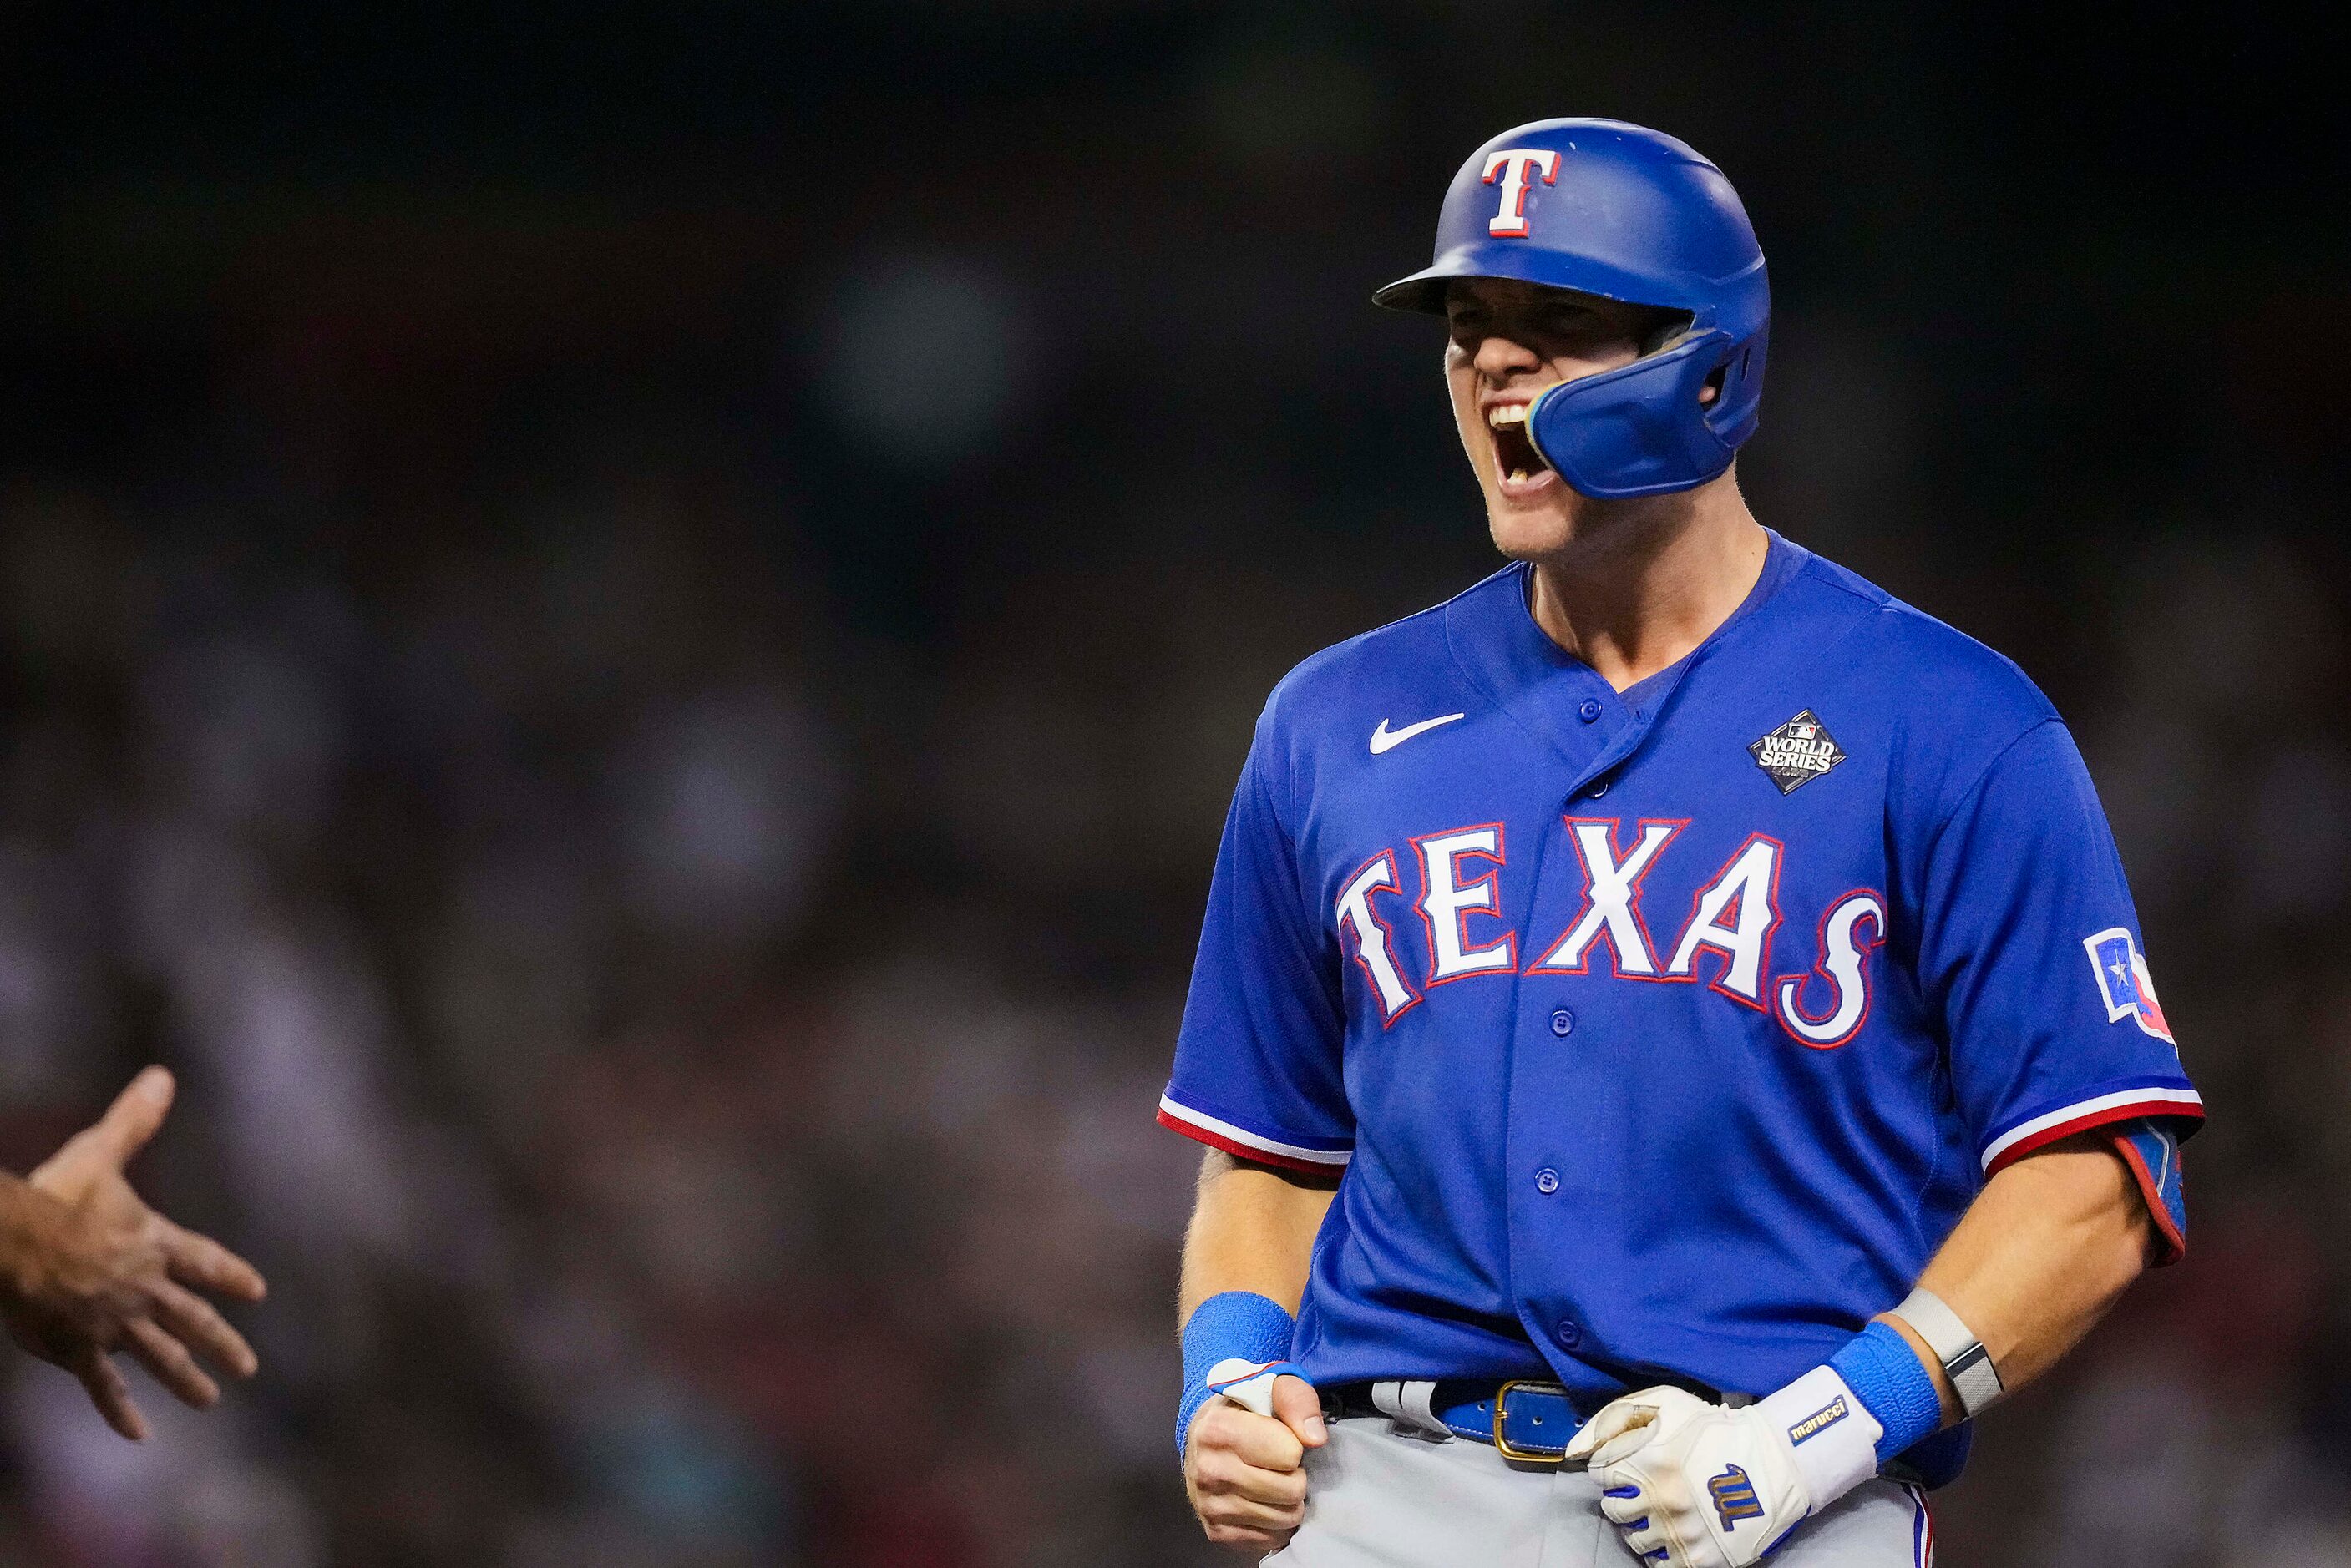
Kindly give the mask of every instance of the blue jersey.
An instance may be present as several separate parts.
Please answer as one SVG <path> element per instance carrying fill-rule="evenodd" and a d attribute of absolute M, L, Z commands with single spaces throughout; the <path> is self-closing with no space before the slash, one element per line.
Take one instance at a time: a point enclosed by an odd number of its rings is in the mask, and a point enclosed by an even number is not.
<path fill-rule="evenodd" d="M 1906 1294 L 1990 1172 L 2050 1141 L 2096 1126 L 2156 1116 L 2183 1133 L 2203 1115 L 2156 999 L 2125 874 L 2074 741 L 2045 699 L 2012 663 L 1777 535 L 1749 601 L 1679 666 L 1620 695 L 1533 622 L 1526 567 L 1510 566 L 1446 604 L 1318 654 L 1284 679 L 1266 706 L 1227 824 L 1162 1121 L 1244 1158 L 1344 1176 L 1315 1246 L 1293 1355 L 1321 1385 L 1381 1378 L 1554 1376 L 1592 1403 L 1666 1378 L 1759 1395 L 1802 1375 Z"/>

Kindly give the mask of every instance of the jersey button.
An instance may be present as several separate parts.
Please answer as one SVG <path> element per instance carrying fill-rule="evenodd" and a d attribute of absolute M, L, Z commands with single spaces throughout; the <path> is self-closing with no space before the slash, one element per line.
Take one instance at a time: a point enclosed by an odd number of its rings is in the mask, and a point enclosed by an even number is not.
<path fill-rule="evenodd" d="M 1587 699 L 1582 702 L 1577 711 L 1579 718 L 1586 723 L 1596 722 L 1603 712 L 1602 704 L 1595 699 Z"/>
<path fill-rule="evenodd" d="M 1560 1178 L 1555 1169 L 1546 1167 L 1536 1172 L 1535 1184 L 1538 1191 L 1547 1196 L 1555 1193 L 1560 1187 Z"/>
<path fill-rule="evenodd" d="M 1550 1025 L 1552 1033 L 1559 1037 L 1565 1037 L 1571 1033 L 1574 1026 L 1574 1020 L 1572 1012 L 1563 1008 L 1551 1013 Z"/>
<path fill-rule="evenodd" d="M 1577 1323 L 1570 1319 L 1562 1319 L 1555 1325 L 1555 1336 L 1562 1347 L 1573 1351 L 1580 1345 L 1583 1331 Z"/>
<path fill-rule="evenodd" d="M 1590 784 L 1584 793 L 1589 798 L 1597 799 L 1604 795 L 1608 787 L 1606 780 L 1600 780 Z"/>

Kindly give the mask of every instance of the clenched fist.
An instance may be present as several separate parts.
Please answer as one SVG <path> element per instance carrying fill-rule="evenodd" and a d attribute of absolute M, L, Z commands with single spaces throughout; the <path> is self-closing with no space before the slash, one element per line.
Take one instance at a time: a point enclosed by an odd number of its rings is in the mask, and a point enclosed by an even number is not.
<path fill-rule="evenodd" d="M 220 1388 L 197 1360 L 240 1378 L 252 1376 L 258 1362 L 245 1340 L 197 1291 L 246 1302 L 260 1301 L 266 1288 L 256 1270 L 219 1244 L 174 1224 L 150 1209 L 129 1185 L 122 1168 L 159 1129 L 176 1093 L 172 1075 L 158 1066 L 140 1073 L 97 1123 L 74 1137 L 24 1181 L 0 1174 L 0 1318 L 17 1345 L 78 1376 L 110 1425 L 128 1439 L 142 1440 L 149 1430 L 110 1353 L 127 1351 L 183 1402 L 201 1409 L 217 1401 Z"/>
<path fill-rule="evenodd" d="M 1304 1453 L 1329 1441 L 1317 1392 L 1301 1378 L 1284 1375 L 1273 1382 L 1270 1414 L 1258 1414 L 1226 1396 L 1208 1399 L 1194 1417 L 1186 1444 L 1184 1469 L 1187 1496 L 1210 1542 L 1260 1554 L 1281 1547 L 1301 1521 L 1307 1485 L 1303 1466 Z"/>

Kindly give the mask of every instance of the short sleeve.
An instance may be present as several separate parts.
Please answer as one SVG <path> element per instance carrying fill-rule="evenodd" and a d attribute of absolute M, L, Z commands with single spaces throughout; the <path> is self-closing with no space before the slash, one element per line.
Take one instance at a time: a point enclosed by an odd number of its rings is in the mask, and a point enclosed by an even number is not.
<path fill-rule="evenodd" d="M 2053 718 L 2026 732 L 1996 758 L 1945 819 L 1928 853 L 1921 898 L 1919 980 L 1928 1003 L 1943 1020 L 1957 1103 L 1986 1175 L 2050 1142 L 2094 1127 L 2151 1116 L 2185 1137 L 2204 1115 L 2156 995 L 2130 895 L 2107 823 L 2069 732 Z"/>
<path fill-rule="evenodd" d="M 1171 1078 L 1158 1109 L 1163 1125 L 1242 1158 L 1313 1173 L 1335 1174 L 1350 1158 L 1355 1131 L 1343 1078 L 1343 1016 L 1332 948 L 1306 898 L 1291 835 L 1267 773 L 1268 737 L 1262 729 L 1243 773 L 1223 832 Z"/>

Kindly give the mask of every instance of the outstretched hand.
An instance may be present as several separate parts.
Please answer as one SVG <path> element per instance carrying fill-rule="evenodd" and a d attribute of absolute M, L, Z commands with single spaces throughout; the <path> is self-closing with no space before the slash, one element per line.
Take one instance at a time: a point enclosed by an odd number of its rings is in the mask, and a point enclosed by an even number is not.
<path fill-rule="evenodd" d="M 169 1221 L 141 1200 L 125 1178 L 124 1167 L 160 1128 L 176 1093 L 172 1075 L 162 1067 L 149 1067 L 133 1079 L 99 1120 L 68 1142 L 9 1196 L 5 1210 L 15 1234 L 4 1239 L 8 1277 L 0 1283 L 0 1319 L 21 1347 L 76 1375 L 109 1424 L 126 1438 L 142 1440 L 149 1428 L 110 1353 L 130 1353 L 182 1402 L 201 1409 L 216 1402 L 220 1388 L 198 1361 L 239 1378 L 252 1376 L 258 1362 L 249 1345 L 198 1291 L 247 1303 L 263 1299 L 266 1282 L 252 1266 L 216 1242 Z"/>

